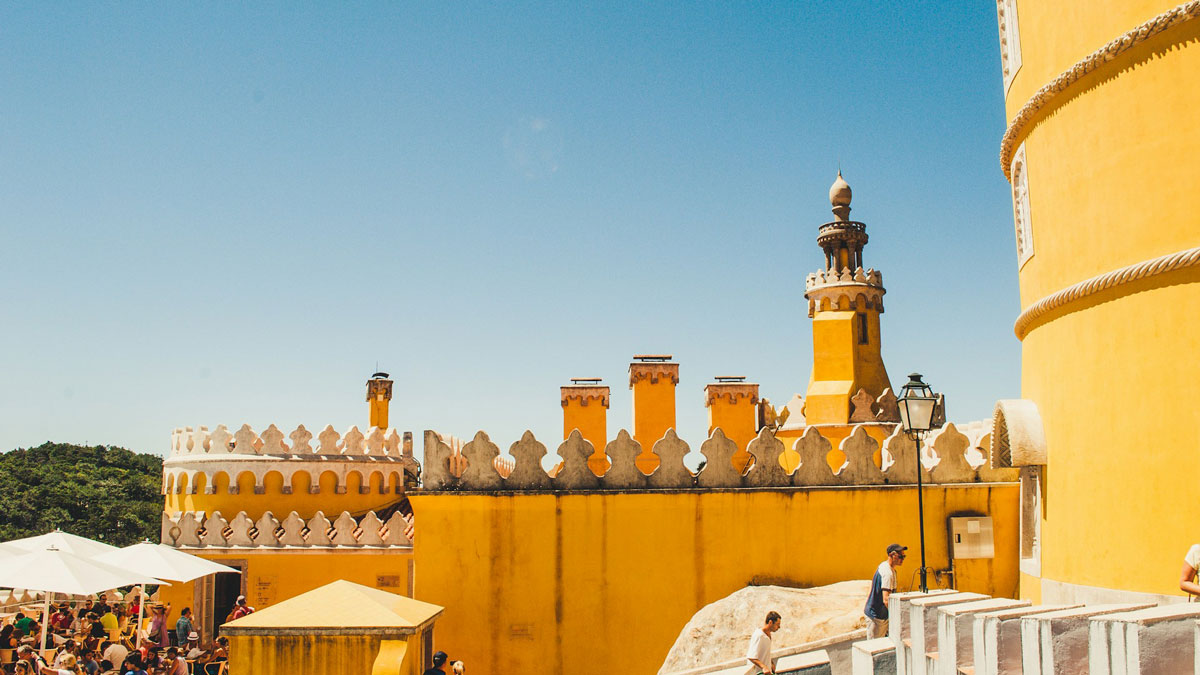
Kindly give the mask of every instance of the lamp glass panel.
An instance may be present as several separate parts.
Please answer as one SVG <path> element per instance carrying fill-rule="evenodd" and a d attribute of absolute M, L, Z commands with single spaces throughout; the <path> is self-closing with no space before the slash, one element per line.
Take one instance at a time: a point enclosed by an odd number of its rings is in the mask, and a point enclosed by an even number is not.
<path fill-rule="evenodd" d="M 902 410 L 907 409 L 905 419 L 906 427 L 911 430 L 918 431 L 928 431 L 931 427 L 932 420 L 937 399 L 931 398 L 908 398 Z"/>

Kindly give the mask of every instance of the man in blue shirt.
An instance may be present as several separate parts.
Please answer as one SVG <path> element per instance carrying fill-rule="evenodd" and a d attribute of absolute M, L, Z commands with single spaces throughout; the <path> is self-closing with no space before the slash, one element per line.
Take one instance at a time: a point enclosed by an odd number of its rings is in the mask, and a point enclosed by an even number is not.
<path fill-rule="evenodd" d="M 888 603 L 891 593 L 895 591 L 897 584 L 896 568 L 903 564 L 907 547 L 894 543 L 887 547 L 887 559 L 879 565 L 873 577 L 871 587 L 864 610 L 868 623 L 868 639 L 884 637 L 888 634 Z"/>

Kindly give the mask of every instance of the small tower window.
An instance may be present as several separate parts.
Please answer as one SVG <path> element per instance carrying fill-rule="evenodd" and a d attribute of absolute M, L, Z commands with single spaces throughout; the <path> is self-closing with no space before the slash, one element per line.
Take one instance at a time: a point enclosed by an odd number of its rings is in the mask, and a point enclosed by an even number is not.
<path fill-rule="evenodd" d="M 1028 173 L 1024 142 L 1014 155 L 1011 167 L 1014 219 L 1018 259 L 1018 269 L 1022 268 L 1034 254 L 1034 246 L 1030 211 Z"/>
<path fill-rule="evenodd" d="M 858 343 L 862 345 L 869 344 L 868 323 L 866 314 L 860 313 L 857 314 L 858 322 Z"/>

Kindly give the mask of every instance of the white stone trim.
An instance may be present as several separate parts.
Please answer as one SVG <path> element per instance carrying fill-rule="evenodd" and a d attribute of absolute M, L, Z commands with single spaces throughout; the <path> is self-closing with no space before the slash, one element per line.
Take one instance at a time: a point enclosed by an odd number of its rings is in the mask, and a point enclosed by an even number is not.
<path fill-rule="evenodd" d="M 1145 261 L 1085 280 L 1057 292 L 1038 301 L 1023 311 L 1015 321 L 1014 332 L 1019 340 L 1023 340 L 1041 318 L 1051 311 L 1105 290 L 1139 280 L 1187 268 L 1200 267 L 1200 246 Z"/>
<path fill-rule="evenodd" d="M 1114 60 L 1117 56 L 1145 42 L 1170 28 L 1200 17 L 1200 0 L 1190 0 L 1122 34 L 1075 64 L 1048 84 L 1037 91 L 1012 119 L 1001 141 L 1000 160 L 1002 170 L 1011 181 L 1010 169 L 1017 138 L 1023 135 L 1025 129 L 1043 108 L 1087 74 Z"/>
<path fill-rule="evenodd" d="M 997 10 L 1002 69 L 1004 82 L 1004 94 L 1007 95 L 1016 74 L 1021 68 L 1021 51 L 1018 15 L 1016 0 L 997 0 Z"/>
<path fill-rule="evenodd" d="M 1013 158 L 1011 171 L 1012 181 L 1012 197 L 1016 243 L 1018 259 L 1018 270 L 1022 269 L 1025 265 L 1034 255 L 1034 245 L 1029 194 L 1028 165 L 1025 150 L 1025 146 L 1023 142 Z"/>

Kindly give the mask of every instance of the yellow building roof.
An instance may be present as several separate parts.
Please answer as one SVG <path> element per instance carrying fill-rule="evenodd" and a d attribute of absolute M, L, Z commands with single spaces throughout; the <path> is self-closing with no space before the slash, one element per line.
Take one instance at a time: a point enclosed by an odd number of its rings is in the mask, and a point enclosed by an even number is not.
<path fill-rule="evenodd" d="M 231 634 L 245 628 L 254 633 L 259 629 L 306 629 L 313 632 L 323 632 L 340 629 L 415 629 L 429 622 L 442 613 L 443 607 L 344 580 L 339 580 L 224 624 L 221 630 L 232 629 Z"/>

